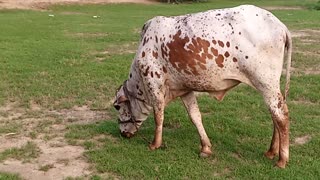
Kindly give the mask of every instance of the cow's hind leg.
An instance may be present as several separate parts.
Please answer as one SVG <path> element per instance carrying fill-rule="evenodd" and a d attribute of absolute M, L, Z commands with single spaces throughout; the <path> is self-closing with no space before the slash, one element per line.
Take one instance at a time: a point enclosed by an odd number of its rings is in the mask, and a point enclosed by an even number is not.
<path fill-rule="evenodd" d="M 279 153 L 279 159 L 275 166 L 277 166 L 281 168 L 284 168 L 289 160 L 289 120 L 288 109 L 286 103 L 283 99 L 283 97 L 279 89 L 277 87 L 277 90 L 272 90 L 268 88 L 267 88 L 262 91 L 264 98 L 265 101 L 268 106 L 269 110 L 271 114 L 274 125 L 274 131 L 272 141 L 270 147 L 270 148 L 265 154 L 268 158 L 272 158 L 277 154 Z"/>
<path fill-rule="evenodd" d="M 198 131 L 200 137 L 202 149 L 201 147 L 200 157 L 207 157 L 211 155 L 212 153 L 211 148 L 211 144 L 209 139 L 207 135 L 203 126 L 202 121 L 201 114 L 199 110 L 196 98 L 193 92 L 191 92 L 181 97 L 182 100 L 194 125 L 195 125 Z"/>
<path fill-rule="evenodd" d="M 274 122 L 274 128 L 271 144 L 269 149 L 266 153 L 265 151 L 265 156 L 270 159 L 275 159 L 273 158 L 279 154 L 279 135 L 278 128 L 275 126 L 276 122 Z"/>

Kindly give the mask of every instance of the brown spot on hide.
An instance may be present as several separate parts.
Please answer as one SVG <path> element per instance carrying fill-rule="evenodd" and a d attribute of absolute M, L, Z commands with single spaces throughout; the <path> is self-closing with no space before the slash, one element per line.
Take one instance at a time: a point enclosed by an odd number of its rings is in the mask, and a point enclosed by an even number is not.
<path fill-rule="evenodd" d="M 216 40 L 212 40 L 212 42 L 215 46 L 217 43 L 217 41 Z"/>
<path fill-rule="evenodd" d="M 191 75 L 191 72 L 187 70 L 182 71 L 186 74 Z"/>
<path fill-rule="evenodd" d="M 199 67 L 203 70 L 206 70 L 206 66 L 200 63 L 198 63 Z"/>
<path fill-rule="evenodd" d="M 162 43 L 160 49 L 161 47 L 161 52 L 162 58 L 166 58 L 168 56 L 168 52 L 167 47 L 163 44 L 165 43 Z"/>
<path fill-rule="evenodd" d="M 234 46 L 236 47 L 234 48 L 238 50 L 238 46 Z"/>
<path fill-rule="evenodd" d="M 213 59 L 213 55 L 209 54 L 206 56 L 210 59 Z"/>
<path fill-rule="evenodd" d="M 212 47 L 211 49 L 211 53 L 212 52 L 214 56 L 218 56 L 218 50 Z"/>
<path fill-rule="evenodd" d="M 233 62 L 237 62 L 238 61 L 237 58 L 234 57 L 233 60 Z"/>
<path fill-rule="evenodd" d="M 143 47 L 149 40 L 149 38 L 144 37 L 143 43 Z"/>
<path fill-rule="evenodd" d="M 230 47 L 230 43 L 229 40 L 226 44 L 227 47 Z"/>
<path fill-rule="evenodd" d="M 159 78 L 160 78 L 160 74 L 157 73 L 159 72 L 155 72 L 155 75 Z"/>
<path fill-rule="evenodd" d="M 142 54 L 142 58 L 146 57 L 145 56 L 145 52 L 143 50 Z"/>
<path fill-rule="evenodd" d="M 283 102 L 279 101 L 277 106 L 280 110 L 282 104 L 282 103 Z"/>
<path fill-rule="evenodd" d="M 223 64 L 224 60 L 224 59 L 223 55 L 219 54 L 217 58 L 215 59 L 216 63 L 218 66 L 219 67 L 221 68 L 225 66 Z"/>
<path fill-rule="evenodd" d="M 224 43 L 222 41 L 218 40 L 218 42 L 219 46 L 224 47 Z"/>
<path fill-rule="evenodd" d="M 155 35 L 156 43 L 158 43 L 158 37 L 156 36 Z"/>
<path fill-rule="evenodd" d="M 241 32 L 239 32 L 239 35 L 241 35 Z"/>
<path fill-rule="evenodd" d="M 227 59 L 230 55 L 228 51 L 226 51 L 224 55 Z"/>
<path fill-rule="evenodd" d="M 149 71 L 150 67 L 151 66 L 148 66 L 143 74 L 144 76 L 148 76 Z"/>
<path fill-rule="evenodd" d="M 153 58 L 154 56 L 157 60 L 158 56 L 158 52 L 153 51 Z"/>
<path fill-rule="evenodd" d="M 137 94 L 141 96 L 143 95 L 143 92 L 139 89 Z"/>
<path fill-rule="evenodd" d="M 205 63 L 206 65 L 206 59 L 211 59 L 214 57 L 208 51 L 210 44 L 210 42 L 206 40 L 199 37 L 195 37 L 191 39 L 187 36 L 183 37 L 179 37 L 181 36 L 181 30 L 180 30 L 172 37 L 173 40 L 165 45 L 170 50 L 168 54 L 169 54 L 169 58 L 167 59 L 177 71 L 188 74 L 187 70 L 188 71 L 189 71 L 194 75 L 199 75 L 199 71 L 198 73 L 199 68 L 205 70 L 206 68 Z M 190 41 L 190 43 L 186 48 L 186 44 L 189 43 Z M 161 47 L 162 50 L 165 47 Z"/>
<path fill-rule="evenodd" d="M 248 59 L 248 56 L 245 56 L 245 59 Z"/>
<path fill-rule="evenodd" d="M 153 72 L 151 70 L 151 74 L 150 72 L 152 79 L 153 77 Z"/>
<path fill-rule="evenodd" d="M 167 69 L 163 66 L 163 72 L 166 73 L 167 73 Z"/>
<path fill-rule="evenodd" d="M 281 94 L 279 92 L 278 95 L 278 102 L 277 107 L 280 109 L 282 105 L 282 99 L 283 99 Z"/>

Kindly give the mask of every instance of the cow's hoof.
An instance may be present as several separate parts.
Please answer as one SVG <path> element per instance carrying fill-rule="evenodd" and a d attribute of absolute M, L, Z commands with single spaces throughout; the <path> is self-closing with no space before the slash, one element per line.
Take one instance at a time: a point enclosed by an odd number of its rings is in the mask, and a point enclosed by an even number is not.
<path fill-rule="evenodd" d="M 210 156 L 212 153 L 211 148 L 208 146 L 202 146 L 200 154 L 200 157 L 206 158 Z"/>
<path fill-rule="evenodd" d="M 201 152 L 200 155 L 201 158 L 207 158 L 212 154 L 204 153 L 206 152 Z"/>
<path fill-rule="evenodd" d="M 205 158 L 209 157 L 210 155 L 211 157 L 212 151 L 209 149 L 211 148 L 203 148 L 200 153 L 200 157 Z"/>
<path fill-rule="evenodd" d="M 159 148 L 160 148 L 161 145 L 149 144 L 149 149 L 151 150 L 155 150 Z"/>
<path fill-rule="evenodd" d="M 274 165 L 277 167 L 282 169 L 286 167 L 286 161 L 280 161 L 280 160 Z"/>
<path fill-rule="evenodd" d="M 273 158 L 279 153 L 275 153 L 273 152 L 268 151 L 264 153 L 264 156 L 267 157 L 267 158 L 273 160 L 271 159 L 275 159 Z"/>

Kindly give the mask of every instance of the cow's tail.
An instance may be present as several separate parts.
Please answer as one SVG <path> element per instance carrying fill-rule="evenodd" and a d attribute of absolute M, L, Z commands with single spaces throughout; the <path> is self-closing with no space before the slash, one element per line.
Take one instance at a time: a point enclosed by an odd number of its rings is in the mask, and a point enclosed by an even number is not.
<path fill-rule="evenodd" d="M 287 63 L 286 68 L 286 82 L 285 87 L 284 100 L 286 101 L 288 96 L 290 85 L 290 74 L 291 62 L 292 46 L 292 42 L 291 35 L 289 31 L 290 30 L 286 30 L 286 34 L 285 51 L 285 59 Z"/>

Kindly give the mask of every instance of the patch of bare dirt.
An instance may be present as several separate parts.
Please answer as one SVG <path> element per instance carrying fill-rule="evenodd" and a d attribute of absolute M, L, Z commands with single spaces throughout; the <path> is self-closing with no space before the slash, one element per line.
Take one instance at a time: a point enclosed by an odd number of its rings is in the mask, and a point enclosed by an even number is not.
<path fill-rule="evenodd" d="M 47 9 L 50 5 L 59 4 L 98 4 L 117 3 L 136 3 L 151 4 L 156 2 L 149 0 L 1 0 L 0 3 L 0 8 L 7 9 Z"/>
<path fill-rule="evenodd" d="M 264 6 L 263 8 L 269 11 L 276 10 L 300 10 L 304 8 L 300 7 L 292 7 L 278 6 Z"/>
<path fill-rule="evenodd" d="M 294 104 L 311 105 L 315 105 L 317 104 L 308 100 L 304 99 L 300 98 L 302 99 L 293 100 L 289 101 Z"/>
<path fill-rule="evenodd" d="M 0 164 L 0 171 L 5 172 L 15 173 L 19 174 L 22 178 L 30 180 L 47 179 L 64 179 L 68 177 L 85 177 L 91 175 L 90 166 L 83 157 L 84 149 L 80 147 L 76 146 L 71 146 L 61 142 L 61 146 L 52 147 L 49 142 L 38 140 L 33 140 L 41 150 L 41 155 L 37 158 L 32 161 L 33 162 L 24 163 L 18 160 L 13 159 L 9 159 Z M 40 168 L 48 165 L 52 165 L 46 172 Z"/>
<path fill-rule="evenodd" d="M 304 57 L 308 60 L 312 61 L 316 57 L 320 57 L 320 49 L 312 48 L 307 48 L 310 47 L 317 46 L 320 42 L 320 30 L 312 29 L 306 29 L 302 30 L 295 30 L 291 31 L 291 34 L 293 38 L 293 51 L 294 53 Z M 320 74 L 319 66 L 320 65 L 315 63 L 317 62 L 308 62 L 309 64 L 307 68 L 305 65 L 294 67 L 291 68 L 292 72 L 303 75 L 316 75 Z M 293 66 L 295 63 L 295 59 L 294 61 L 295 56 L 293 56 Z"/>
<path fill-rule="evenodd" d="M 298 137 L 294 139 L 294 141 L 293 145 L 302 145 L 308 143 L 310 140 L 311 142 L 312 137 L 310 135 L 306 135 L 304 136 Z"/>
<path fill-rule="evenodd" d="M 291 31 L 291 36 L 294 37 L 303 37 L 315 35 L 319 35 L 320 34 L 320 30 L 309 29 L 305 29 L 303 30 L 297 30 Z"/>
<path fill-rule="evenodd" d="M 127 44 L 118 45 L 108 46 L 105 50 L 98 52 L 100 51 L 94 51 L 89 53 L 95 56 L 95 59 L 93 59 L 97 62 L 101 62 L 107 59 L 109 57 L 107 56 L 116 55 L 131 54 L 135 54 L 137 49 L 138 43 L 136 42 L 125 43 Z"/>
<path fill-rule="evenodd" d="M 35 103 L 31 102 L 28 110 L 22 108 L 16 103 L 9 103 L 6 105 L 0 107 L 0 152 L 12 148 L 18 148 L 23 146 L 29 142 L 35 143 L 41 152 L 40 156 L 26 163 L 15 159 L 7 159 L 0 163 L 0 172 L 18 173 L 23 179 L 33 180 L 44 179 L 64 179 L 68 177 L 89 177 L 94 171 L 93 167 L 88 163 L 83 155 L 85 149 L 81 146 L 69 145 L 64 137 L 67 125 L 74 124 L 79 124 L 90 123 L 104 120 L 109 118 L 105 111 L 95 110 L 90 109 L 88 106 L 76 106 L 70 109 L 54 110 L 48 110 L 44 109 Z M 2 133 L 1 130 L 5 122 L 16 123 L 20 125 L 18 131 Z M 110 137 L 102 135 L 96 138 L 99 140 Z"/>

